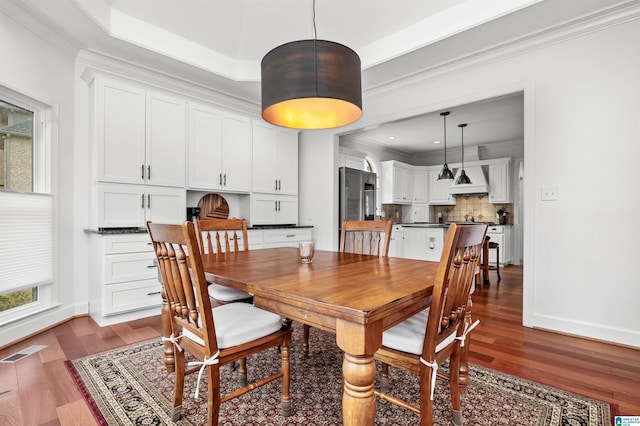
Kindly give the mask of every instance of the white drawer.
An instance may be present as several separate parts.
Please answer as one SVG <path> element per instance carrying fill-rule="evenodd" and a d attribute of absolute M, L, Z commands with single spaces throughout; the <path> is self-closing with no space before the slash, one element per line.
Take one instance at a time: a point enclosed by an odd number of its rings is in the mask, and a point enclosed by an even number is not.
<path fill-rule="evenodd" d="M 138 233 L 136 234 L 129 234 L 109 235 L 103 236 L 105 254 L 137 253 L 144 252 L 153 252 L 153 248 L 150 237 L 147 233 Z"/>
<path fill-rule="evenodd" d="M 489 226 L 487 230 L 487 234 L 498 234 L 496 233 L 503 234 L 505 231 L 505 227 L 503 226 Z"/>
<path fill-rule="evenodd" d="M 156 306 L 158 307 L 158 314 L 160 314 L 160 307 L 162 303 L 161 291 L 162 287 L 157 280 L 146 280 L 141 282 L 117 284 L 104 287 L 103 298 L 103 315 L 110 315 L 130 311 L 138 310 Z"/>
<path fill-rule="evenodd" d="M 108 255 L 104 257 L 105 267 L 104 274 L 105 284 L 111 284 L 150 279 L 157 278 L 157 267 L 154 261 L 156 258 L 153 252 L 141 253 L 122 254 Z"/>
<path fill-rule="evenodd" d="M 311 229 L 275 229 L 271 230 L 264 230 L 264 244 L 279 243 L 286 243 L 303 241 L 307 241 L 311 240 Z"/>
<path fill-rule="evenodd" d="M 249 245 L 251 246 L 253 245 L 262 244 L 264 241 L 264 231 L 262 230 L 257 229 L 253 230 L 248 230 L 247 232 Z"/>

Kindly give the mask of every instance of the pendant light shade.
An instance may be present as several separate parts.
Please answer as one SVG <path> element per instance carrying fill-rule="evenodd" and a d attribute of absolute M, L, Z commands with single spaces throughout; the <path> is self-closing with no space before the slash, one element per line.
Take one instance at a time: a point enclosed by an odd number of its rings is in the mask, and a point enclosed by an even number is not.
<path fill-rule="evenodd" d="M 361 64 L 359 56 L 351 49 L 341 44 L 329 41 L 312 39 L 290 42 L 275 48 L 265 55 L 261 64 L 262 92 L 262 117 L 270 123 L 285 127 L 301 129 L 322 129 L 343 126 L 358 120 L 362 115 L 361 72 Z"/>
<path fill-rule="evenodd" d="M 463 123 L 457 126 L 461 128 L 462 138 L 462 169 L 460 175 L 456 180 L 456 184 L 470 184 L 472 183 L 470 179 L 466 174 L 466 173 L 464 169 L 464 128 L 468 125 Z"/>
<path fill-rule="evenodd" d="M 442 168 L 438 176 L 437 180 L 451 180 L 455 177 L 450 169 L 449 169 L 446 158 L 446 118 L 451 112 L 443 112 L 439 115 L 443 116 L 444 124 L 444 163 Z"/>

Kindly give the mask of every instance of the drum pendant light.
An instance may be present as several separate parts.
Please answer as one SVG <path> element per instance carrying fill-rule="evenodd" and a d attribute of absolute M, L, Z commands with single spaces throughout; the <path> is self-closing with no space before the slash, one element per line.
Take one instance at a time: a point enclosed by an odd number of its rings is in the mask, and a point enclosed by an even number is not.
<path fill-rule="evenodd" d="M 315 26 L 315 0 L 313 6 L 314 39 L 289 42 L 273 49 L 264 56 L 261 63 L 262 118 L 266 121 L 279 126 L 300 129 L 323 129 L 343 126 L 354 122 L 362 116 L 361 65 L 359 56 L 351 49 L 339 43 L 323 40 L 317 40 L 317 32 Z"/>
<path fill-rule="evenodd" d="M 438 176 L 437 180 L 451 180 L 455 177 L 450 169 L 449 169 L 446 158 L 446 118 L 451 112 L 443 112 L 439 115 L 443 116 L 444 122 L 444 164 Z"/>
<path fill-rule="evenodd" d="M 470 179 L 466 174 L 466 173 L 464 169 L 464 128 L 468 125 L 463 123 L 457 126 L 461 128 L 462 136 L 462 169 L 460 175 L 457 179 L 455 183 L 458 184 L 470 184 L 472 183 Z"/>

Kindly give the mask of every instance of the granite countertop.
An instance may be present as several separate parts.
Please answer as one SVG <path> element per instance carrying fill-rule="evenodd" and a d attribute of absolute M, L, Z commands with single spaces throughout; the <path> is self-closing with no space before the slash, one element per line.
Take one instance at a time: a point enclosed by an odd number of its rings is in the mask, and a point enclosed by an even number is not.
<path fill-rule="evenodd" d="M 447 228 L 454 222 L 436 223 L 423 223 L 417 222 L 419 223 L 397 223 L 393 225 L 398 225 L 404 227 L 417 227 L 440 228 Z M 503 224 L 489 223 L 489 226 L 512 226 L 512 224 Z M 483 222 L 455 222 L 461 224 L 483 224 Z"/>

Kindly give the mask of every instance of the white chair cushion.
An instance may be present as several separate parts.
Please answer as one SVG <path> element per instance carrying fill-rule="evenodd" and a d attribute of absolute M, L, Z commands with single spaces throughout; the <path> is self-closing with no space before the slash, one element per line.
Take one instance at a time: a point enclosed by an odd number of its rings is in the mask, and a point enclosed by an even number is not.
<path fill-rule="evenodd" d="M 239 345 L 273 333 L 281 329 L 282 323 L 280 316 L 256 307 L 247 303 L 232 303 L 216 307 L 212 309 L 216 332 L 217 342 L 220 349 L 227 348 Z M 183 332 L 183 336 L 201 345 L 204 345 L 204 340 L 185 329 Z"/>
<path fill-rule="evenodd" d="M 208 292 L 209 296 L 216 300 L 223 302 L 231 302 L 239 300 L 248 299 L 252 297 L 252 295 L 246 292 L 228 287 L 223 285 L 215 284 L 210 284 L 208 287 Z"/>
<path fill-rule="evenodd" d="M 404 352 L 411 353 L 417 355 L 422 355 L 422 352 L 429 310 L 426 309 L 391 328 L 383 332 L 382 343 L 383 346 Z M 454 329 L 436 348 L 436 353 L 438 352 L 455 340 L 456 334 Z"/>

